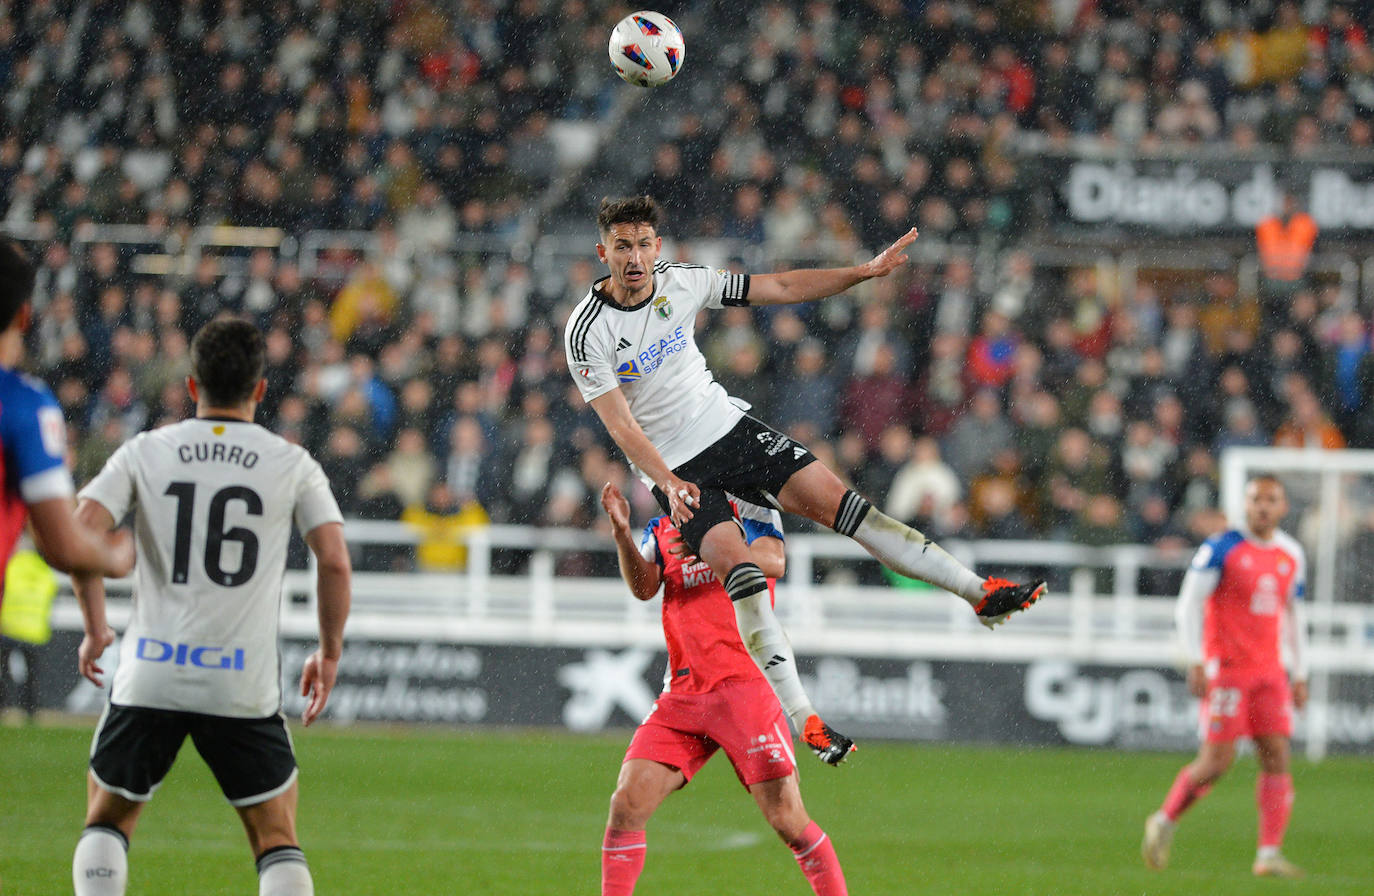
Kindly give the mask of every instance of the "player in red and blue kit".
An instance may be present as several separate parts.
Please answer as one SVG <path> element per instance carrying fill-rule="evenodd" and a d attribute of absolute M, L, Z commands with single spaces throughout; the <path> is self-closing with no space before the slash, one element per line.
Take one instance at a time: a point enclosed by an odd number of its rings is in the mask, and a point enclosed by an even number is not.
<path fill-rule="evenodd" d="M 1201 545 L 1182 584 L 1177 613 L 1178 626 L 1189 655 L 1188 682 L 1191 693 L 1202 698 L 1200 722 L 1202 745 L 1196 759 L 1180 771 L 1161 808 L 1148 819 L 1141 852 L 1149 868 L 1166 867 L 1173 833 L 1179 817 L 1225 773 L 1234 759 L 1236 738 L 1252 737 L 1261 769 L 1256 789 L 1259 814 L 1259 847 L 1252 871 L 1259 876 L 1298 877 L 1303 873 L 1279 852 L 1294 798 L 1289 765 L 1293 707 L 1301 708 L 1307 700 L 1305 628 L 1301 602 L 1305 591 L 1306 562 L 1302 546 L 1277 527 L 1289 508 L 1280 480 L 1266 475 L 1253 477 L 1246 485 L 1244 530 L 1230 530 Z M 1286 645 L 1292 665 L 1292 686 L 1282 658 Z"/>
<path fill-rule="evenodd" d="M 132 541 L 126 529 L 104 537 L 77 522 L 74 517 L 73 483 L 66 465 L 66 424 L 60 407 L 46 385 L 17 371 L 24 355 L 24 335 L 32 319 L 30 300 L 34 281 L 34 269 L 17 245 L 0 241 L 0 482 L 0 561 L 7 564 L 27 520 L 32 521 L 35 542 L 47 563 L 62 571 L 124 576 L 132 569 L 134 558 Z"/>
<path fill-rule="evenodd" d="M 669 656 L 663 691 L 630 742 L 611 801 L 602 854 L 602 896 L 630 896 L 646 861 L 646 825 L 665 797 L 684 786 L 718 749 L 724 750 L 742 784 L 753 795 L 768 822 L 791 849 L 817 896 L 848 896 L 843 873 L 828 836 L 808 816 L 801 800 L 788 722 L 778 698 L 741 641 L 729 594 L 707 564 L 684 550 L 680 532 L 666 515 L 649 522 L 638 547 L 630 530 L 628 502 L 614 485 L 606 484 L 600 499 L 612 523 L 622 575 L 636 598 L 646 601 L 663 589 L 662 619 Z M 770 592 L 785 563 L 779 513 L 735 500 L 737 519 L 757 565 L 766 573 Z"/>

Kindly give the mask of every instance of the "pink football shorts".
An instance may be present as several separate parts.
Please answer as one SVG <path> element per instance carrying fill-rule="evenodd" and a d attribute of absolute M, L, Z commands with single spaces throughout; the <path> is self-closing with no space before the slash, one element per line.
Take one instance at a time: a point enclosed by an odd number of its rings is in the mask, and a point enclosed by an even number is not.
<path fill-rule="evenodd" d="M 1224 672 L 1209 680 L 1207 694 L 1200 706 L 1201 737 L 1208 743 L 1230 742 L 1239 738 L 1275 734 L 1292 736 L 1292 713 L 1291 690 L 1287 677 L 1283 672 L 1261 676 L 1251 675 L 1229 675 Z"/>
<path fill-rule="evenodd" d="M 727 680 L 706 694 L 661 693 L 647 718 L 635 732 L 624 759 L 647 759 L 677 768 L 689 781 L 719 748 L 724 750 L 742 784 L 747 788 L 753 784 L 784 777 L 796 770 L 788 722 L 769 684 L 761 677 L 747 680 Z"/>

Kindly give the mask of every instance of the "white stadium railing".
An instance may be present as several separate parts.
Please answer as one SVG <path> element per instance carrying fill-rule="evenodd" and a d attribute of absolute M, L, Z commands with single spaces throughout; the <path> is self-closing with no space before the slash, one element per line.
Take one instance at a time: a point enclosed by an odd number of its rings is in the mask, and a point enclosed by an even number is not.
<path fill-rule="evenodd" d="M 832 534 L 797 534 L 787 538 L 789 573 L 777 588 L 777 609 L 799 654 L 1042 665 L 1048 661 L 1129 669 L 1183 665 L 1174 629 L 1174 598 L 1139 594 L 1135 587 L 1140 572 L 1181 570 L 1189 552 L 1166 552 L 1131 544 L 1096 548 L 1060 542 L 950 541 L 945 547 L 976 569 L 1045 571 L 1069 585 L 993 632 L 983 629 L 963 601 L 939 590 L 914 590 L 855 583 L 854 569 L 872 561 L 851 541 Z M 618 578 L 569 577 L 556 573 L 560 554 L 594 552 L 614 553 L 609 539 L 586 531 L 497 525 L 467 533 L 468 564 L 461 572 L 355 572 L 348 637 L 368 641 L 416 641 L 458 644 L 658 650 L 664 644 L 657 601 L 637 602 Z M 1313 698 L 1306 715 L 1306 753 L 1318 760 L 1328 751 L 1330 725 L 1342 724 L 1326 710 L 1327 684 L 1335 674 L 1367 682 L 1374 673 L 1374 605 L 1327 599 L 1311 602 Z M 289 571 L 284 582 L 282 628 L 284 635 L 313 640 L 316 628 L 313 572 Z M 348 521 L 345 529 L 351 545 L 414 545 L 420 538 L 403 523 Z M 53 612 L 55 628 L 80 631 L 82 617 L 66 583 Z M 122 631 L 130 613 L 129 581 L 110 583 L 110 622 Z M 496 552 L 527 554 L 522 573 L 504 574 L 492 562 Z M 1105 570 L 1116 586 L 1102 593 L 1097 586 Z M 1369 710 L 1363 697 L 1356 704 L 1362 726 Z M 823 582 L 814 581 L 816 569 L 832 568 Z"/>
<path fill-rule="evenodd" d="M 814 569 L 838 561 L 872 561 L 853 541 L 831 534 L 797 534 L 787 538 L 788 574 L 778 585 L 777 609 L 799 651 L 873 656 L 1027 661 L 1049 657 L 1104 665 L 1175 664 L 1182 660 L 1173 627 L 1174 598 L 1138 594 L 1135 582 L 1142 571 L 1183 569 L 1189 554 L 1132 545 L 1093 548 L 1062 542 L 1014 541 L 950 541 L 944 546 L 973 568 L 1049 570 L 1070 585 L 993 632 L 985 631 L 961 600 L 937 589 L 918 590 L 859 584 L 843 572 L 816 583 Z M 362 635 L 450 639 L 463 642 L 622 647 L 661 645 L 657 602 L 635 602 L 619 578 L 573 578 L 555 573 L 560 554 L 614 551 L 609 539 L 580 530 L 494 525 L 467 533 L 468 564 L 459 572 L 355 572 L 350 632 Z M 1374 605 L 1320 601 L 1311 608 L 1311 626 L 1325 636 L 1313 648 L 1313 668 L 1349 672 L 1374 672 Z M 314 579 L 310 571 L 292 571 L 285 578 L 282 627 L 286 633 L 308 636 L 315 628 Z M 416 532 L 404 524 L 353 520 L 345 527 L 351 545 L 414 545 L 420 540 Z M 504 575 L 493 570 L 492 556 L 498 549 L 528 554 L 523 573 Z M 111 618 L 118 627 L 127 616 L 128 582 L 111 584 Z M 60 627 L 80 626 L 78 610 L 65 587 L 54 617 Z M 1116 587 L 1102 594 L 1097 590 L 1098 572 L 1108 571 Z"/>

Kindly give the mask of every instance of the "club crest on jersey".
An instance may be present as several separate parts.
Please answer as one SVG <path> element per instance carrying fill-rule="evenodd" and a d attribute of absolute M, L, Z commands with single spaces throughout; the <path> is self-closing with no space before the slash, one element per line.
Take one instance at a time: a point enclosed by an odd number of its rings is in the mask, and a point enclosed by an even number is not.
<path fill-rule="evenodd" d="M 640 379 L 642 375 L 635 361 L 631 360 L 619 365 L 616 370 L 618 382 L 627 383 L 636 381 Z"/>
<path fill-rule="evenodd" d="M 673 310 L 671 304 L 666 296 L 660 295 L 653 300 L 652 307 L 661 319 L 668 320 L 672 317 Z"/>

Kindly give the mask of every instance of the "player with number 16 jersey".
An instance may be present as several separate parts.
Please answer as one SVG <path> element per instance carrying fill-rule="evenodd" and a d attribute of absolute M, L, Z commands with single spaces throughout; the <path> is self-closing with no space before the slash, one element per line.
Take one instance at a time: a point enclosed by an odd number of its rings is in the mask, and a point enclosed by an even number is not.
<path fill-rule="evenodd" d="M 323 713 L 337 676 L 350 597 L 351 568 L 340 512 L 321 467 L 307 452 L 252 422 L 266 388 L 266 342 L 251 322 L 225 317 L 206 324 L 192 340 L 188 393 L 196 405 L 195 418 L 139 435 L 119 449 L 80 494 L 75 516 L 101 532 L 132 516 L 137 559 L 132 617 L 122 641 L 110 699 L 98 724 L 90 753 L 85 824 L 72 858 L 75 896 L 123 896 L 128 878 L 128 845 L 141 815 L 189 738 L 244 824 L 264 896 L 312 896 L 313 879 L 295 832 L 299 771 L 282 708 L 278 629 L 287 546 L 294 521 L 315 558 L 315 596 L 320 646 L 302 664 L 299 694 L 308 698 L 300 718 L 308 726 Z M 103 582 L 90 575 L 72 578 L 86 631 L 77 653 L 80 674 L 103 687 L 100 658 L 115 636 L 107 621 Z"/>
<path fill-rule="evenodd" d="M 306 451 L 250 421 L 210 418 L 191 419 L 141 434 L 120 448 L 79 496 L 100 502 L 116 520 L 135 508 L 136 563 L 133 616 L 123 638 L 110 700 L 115 704 L 247 718 L 269 717 L 281 708 L 277 631 L 287 546 L 293 520 L 303 534 L 342 517 L 320 465 Z"/>

